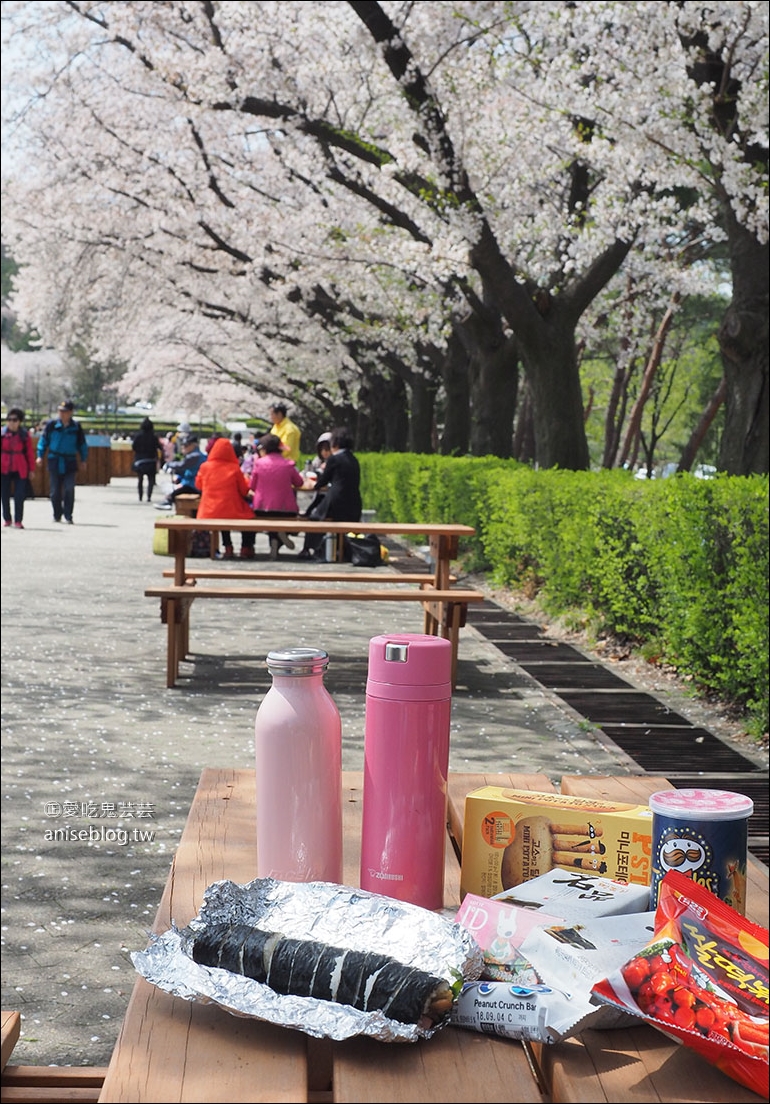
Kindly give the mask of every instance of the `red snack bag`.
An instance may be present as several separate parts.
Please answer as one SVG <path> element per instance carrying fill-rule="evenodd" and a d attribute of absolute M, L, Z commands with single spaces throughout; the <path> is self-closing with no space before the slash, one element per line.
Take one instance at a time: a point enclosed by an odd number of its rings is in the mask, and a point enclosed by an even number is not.
<path fill-rule="evenodd" d="M 615 1006 L 645 1019 L 653 1026 L 692 1049 L 736 1081 L 764 1097 L 768 1090 L 768 930 L 745 918 L 705 888 L 679 872 L 670 871 L 661 884 L 653 940 L 619 970 L 592 987 L 592 1000 Z"/>

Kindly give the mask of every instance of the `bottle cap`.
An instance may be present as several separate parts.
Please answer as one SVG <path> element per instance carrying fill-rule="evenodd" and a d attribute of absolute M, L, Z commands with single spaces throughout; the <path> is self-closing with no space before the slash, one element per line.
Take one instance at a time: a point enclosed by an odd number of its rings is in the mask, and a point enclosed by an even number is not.
<path fill-rule="evenodd" d="M 321 673 L 328 667 L 329 658 L 328 654 L 324 649 L 297 647 L 271 651 L 266 658 L 267 667 L 271 674 L 303 676 Z"/>

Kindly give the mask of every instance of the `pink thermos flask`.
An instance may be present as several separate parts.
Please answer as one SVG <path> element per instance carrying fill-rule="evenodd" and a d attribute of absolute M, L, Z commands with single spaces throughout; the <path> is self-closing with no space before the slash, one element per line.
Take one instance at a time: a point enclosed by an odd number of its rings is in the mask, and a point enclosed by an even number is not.
<path fill-rule="evenodd" d="M 361 888 L 434 910 L 443 907 L 444 860 L 446 835 L 446 805 L 451 699 L 451 642 L 437 637 L 417 634 L 396 634 L 378 636 L 370 640 L 365 722 L 363 812 L 360 882 Z"/>

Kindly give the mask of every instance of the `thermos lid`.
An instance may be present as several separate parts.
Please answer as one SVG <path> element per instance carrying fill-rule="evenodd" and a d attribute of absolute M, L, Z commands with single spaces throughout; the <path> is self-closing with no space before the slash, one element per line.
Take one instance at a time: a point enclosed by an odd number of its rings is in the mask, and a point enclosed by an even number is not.
<path fill-rule="evenodd" d="M 388 634 L 370 639 L 367 693 L 376 697 L 405 697 L 411 700 L 430 700 L 451 696 L 451 665 L 452 655 L 451 642 L 442 638 L 420 634 Z"/>
<path fill-rule="evenodd" d="M 325 670 L 329 661 L 328 653 L 322 649 L 314 648 L 296 647 L 270 651 L 267 656 L 266 663 L 271 674 L 298 676 L 318 674 Z"/>

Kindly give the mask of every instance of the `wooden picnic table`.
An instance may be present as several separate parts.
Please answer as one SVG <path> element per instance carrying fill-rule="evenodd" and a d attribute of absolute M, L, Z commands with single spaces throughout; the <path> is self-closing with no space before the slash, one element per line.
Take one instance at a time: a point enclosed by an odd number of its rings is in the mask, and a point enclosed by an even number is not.
<path fill-rule="evenodd" d="M 761 1099 L 645 1025 L 623 1032 L 585 1032 L 582 1037 L 549 1047 L 534 1047 L 449 1026 L 430 1039 L 413 1044 L 387 1044 L 361 1037 L 338 1042 L 306 1036 L 301 1032 L 231 1015 L 216 1006 L 188 1002 L 159 990 L 140 977 L 136 982 L 99 1099 L 137 1104 L 147 1101 L 233 1102 L 237 1101 L 368 1102 L 535 1102 L 575 1100 L 747 1104 Z M 254 771 L 207 768 L 203 772 L 152 929 L 157 933 L 188 923 L 198 913 L 207 885 L 226 878 L 242 884 L 256 877 L 256 793 Z M 458 853 L 466 792 L 489 784 L 541 791 L 554 789 L 545 775 L 450 774 L 448 793 L 448 831 L 445 871 L 445 907 L 454 912 L 460 903 Z M 360 846 L 362 773 L 344 772 L 344 879 L 348 885 L 358 885 Z M 587 780 L 611 796 L 616 784 L 625 801 L 669 786 L 664 778 Z M 751 912 L 766 911 L 768 896 L 767 872 L 755 869 L 747 887 Z M 562 782 L 564 792 L 583 792 L 584 780 L 571 775 Z"/>
<path fill-rule="evenodd" d="M 474 535 L 473 527 L 447 523 L 408 524 L 367 522 L 364 526 L 347 522 L 312 522 L 305 519 L 256 518 L 252 520 L 234 519 L 202 519 L 179 516 L 164 516 L 155 521 L 155 529 L 168 531 L 169 551 L 174 557 L 173 575 L 169 582 L 145 589 L 145 597 L 161 598 L 161 621 L 167 625 L 167 657 L 166 686 L 174 688 L 179 677 L 179 665 L 189 652 L 190 609 L 195 599 L 292 601 L 417 602 L 424 608 L 424 633 L 448 639 L 452 646 L 452 685 L 456 683 L 459 630 L 465 625 L 468 605 L 485 600 L 482 591 L 454 586 L 451 564 L 458 554 L 460 538 Z M 420 536 L 429 540 L 432 570 L 405 576 L 384 566 L 368 573 L 348 565 L 322 565 L 319 571 L 310 563 L 293 564 L 288 558 L 277 568 L 266 570 L 245 567 L 247 560 L 219 568 L 188 566 L 191 533 L 197 530 L 216 534 L 224 530 L 257 533 L 277 532 L 297 536 L 310 532 L 334 534 L 341 540 L 347 532 L 363 530 L 374 535 Z"/>

